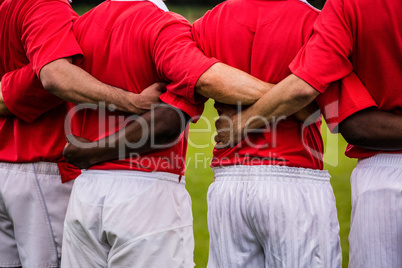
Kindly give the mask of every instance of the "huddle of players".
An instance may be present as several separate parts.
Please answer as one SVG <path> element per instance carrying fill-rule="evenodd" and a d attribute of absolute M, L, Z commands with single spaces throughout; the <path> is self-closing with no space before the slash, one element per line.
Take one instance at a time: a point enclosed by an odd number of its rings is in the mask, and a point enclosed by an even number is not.
<path fill-rule="evenodd" d="M 341 254 L 335 201 L 327 172 L 322 170 L 323 148 L 318 121 L 304 126 L 302 120 L 310 115 L 304 107 L 316 99 L 331 131 L 340 131 L 350 142 L 346 154 L 360 160 L 352 175 L 352 215 L 350 239 L 350 267 L 402 267 L 401 225 L 402 159 L 399 153 L 401 132 L 399 115 L 402 66 L 401 3 L 397 0 L 382 2 L 375 0 L 329 0 L 321 13 L 302 0 L 274 1 L 229 0 L 215 7 L 191 27 L 184 18 L 168 11 L 162 1 L 107 1 L 78 18 L 66 1 L 0 0 L 1 39 L 1 118 L 0 177 L 0 239 L 0 267 L 58 267 L 60 255 L 62 267 L 193 267 L 193 244 L 191 202 L 184 186 L 184 162 L 178 165 L 153 160 L 167 159 L 172 154 L 184 160 L 186 148 L 187 123 L 196 121 L 208 97 L 221 103 L 251 105 L 240 113 L 225 105 L 216 105 L 221 113 L 216 141 L 223 144 L 237 144 L 229 148 L 215 149 L 213 166 L 215 179 L 208 192 L 208 226 L 210 234 L 209 267 L 341 267 Z M 68 161 L 85 170 L 79 175 L 60 157 L 65 143 L 64 122 L 67 111 L 74 105 L 62 101 L 59 97 L 74 103 L 99 103 L 114 104 L 118 111 L 142 115 L 128 125 L 120 112 L 103 111 L 108 116 L 102 117 L 97 109 L 76 110 L 71 122 L 71 143 L 64 151 Z M 149 139 L 139 148 L 125 148 L 126 157 L 133 153 L 142 155 L 158 165 L 143 167 L 139 159 L 119 157 L 119 149 L 127 142 L 136 143 L 147 133 L 143 127 L 155 123 L 152 135 L 158 145 L 174 144 L 163 149 L 153 150 Z M 160 100 L 166 104 L 149 111 L 150 105 Z M 153 82 L 169 82 L 164 92 Z M 61 236 L 66 209 L 63 246 L 61 255 Z M 288 118 L 266 125 L 269 121 L 284 115 Z M 247 128 L 263 130 L 246 134 Z M 74 184 L 67 211 L 72 182 L 76 176 Z M 229 122 L 235 127 L 228 131 Z"/>

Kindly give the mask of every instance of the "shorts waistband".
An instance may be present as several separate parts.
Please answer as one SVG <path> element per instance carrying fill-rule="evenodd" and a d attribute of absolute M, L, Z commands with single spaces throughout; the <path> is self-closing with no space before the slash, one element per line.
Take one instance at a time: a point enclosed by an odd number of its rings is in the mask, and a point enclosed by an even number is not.
<path fill-rule="evenodd" d="M 149 179 L 155 179 L 173 182 L 176 183 L 185 184 L 185 177 L 180 175 L 175 174 L 166 172 L 149 172 L 130 170 L 82 170 L 82 175 L 95 176 L 104 176 L 108 178 L 129 177 L 133 177 Z"/>
<path fill-rule="evenodd" d="M 268 165 L 252 166 L 237 165 L 235 166 L 230 166 L 213 168 L 215 176 L 215 181 L 259 181 L 275 179 L 281 178 L 292 179 L 305 179 L 319 181 L 330 181 L 330 175 L 327 170 L 318 170 L 294 167 L 279 166 L 271 165 L 273 166 Z"/>
<path fill-rule="evenodd" d="M 23 172 L 29 173 L 28 172 L 39 174 L 54 175 L 60 175 L 57 163 L 49 162 L 45 162 L 23 163 L 14 163 L 0 162 L 0 169 L 4 169 Z"/>
<path fill-rule="evenodd" d="M 362 159 L 359 160 L 357 165 L 358 167 L 369 166 L 386 166 L 402 168 L 402 154 L 398 153 L 399 154 L 379 154 L 372 156 L 368 158 Z"/>

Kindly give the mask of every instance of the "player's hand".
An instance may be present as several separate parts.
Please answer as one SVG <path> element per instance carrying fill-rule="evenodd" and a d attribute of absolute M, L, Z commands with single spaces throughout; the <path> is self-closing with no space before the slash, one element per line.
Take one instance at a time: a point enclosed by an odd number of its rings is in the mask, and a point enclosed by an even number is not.
<path fill-rule="evenodd" d="M 138 95 L 138 100 L 135 104 L 135 106 L 139 109 L 143 110 L 144 112 L 149 110 L 151 109 L 153 105 L 158 104 L 161 102 L 159 98 L 161 94 L 165 91 L 166 91 L 166 83 L 155 83 L 145 89 L 139 94 Z"/>
<path fill-rule="evenodd" d="M 84 138 L 72 135 L 67 135 L 67 143 L 63 151 L 63 155 L 67 160 L 67 162 L 81 169 L 86 169 L 93 165 L 97 162 L 96 159 L 96 152 L 93 151 L 98 147 L 96 143 L 91 142 Z"/>
<path fill-rule="evenodd" d="M 216 147 L 218 149 L 229 147 L 233 147 L 240 142 L 243 137 L 243 130 L 240 124 L 239 119 L 241 116 L 241 111 L 235 107 L 230 105 L 219 103 L 215 103 L 215 107 L 220 113 L 220 117 L 215 123 L 217 134 L 215 137 L 215 141 L 217 142 Z"/>

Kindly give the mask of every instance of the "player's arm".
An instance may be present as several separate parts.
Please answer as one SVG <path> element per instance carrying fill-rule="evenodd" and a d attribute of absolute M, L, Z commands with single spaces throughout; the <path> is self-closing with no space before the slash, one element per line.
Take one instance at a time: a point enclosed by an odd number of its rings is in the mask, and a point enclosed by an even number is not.
<path fill-rule="evenodd" d="M 6 115 L 10 115 L 11 113 L 7 106 L 6 105 L 4 101 L 3 96 L 1 89 L 1 82 L 0 84 L 0 115 L 2 116 Z"/>
<path fill-rule="evenodd" d="M 402 150 L 402 115 L 398 115 L 393 113 L 372 109 L 368 109 L 357 112 L 340 123 L 339 128 L 341 134 L 349 144 L 355 145 L 363 148 L 377 150 Z"/>
<path fill-rule="evenodd" d="M 72 64 L 70 58 L 63 58 L 51 62 L 45 65 L 40 71 L 40 79 L 45 89 L 57 96 L 68 101 L 75 103 L 87 103 L 98 104 L 103 101 L 107 105 L 111 104 L 115 105 L 117 110 L 134 114 L 140 114 L 150 109 L 151 105 L 159 102 L 159 96 L 164 88 L 164 84 L 158 84 L 139 94 L 135 94 L 131 92 L 112 86 L 103 83 L 98 80 L 80 68 Z"/>
<path fill-rule="evenodd" d="M 28 123 L 33 121 L 45 112 L 54 108 L 61 104 L 62 100 L 46 91 L 41 84 L 35 73 L 33 72 L 31 64 L 28 64 L 23 67 L 4 74 L 1 80 L 1 90 L 2 100 L 1 98 L 2 105 L 6 106 L 11 114 Z"/>
<path fill-rule="evenodd" d="M 146 39 L 152 40 L 154 57 L 158 73 L 165 80 L 173 82 L 167 87 L 167 91 L 187 99 L 190 103 L 197 104 L 208 98 L 212 98 L 221 103 L 237 105 L 237 104 L 248 105 L 252 104 L 274 85 L 262 81 L 244 72 L 220 62 L 214 58 L 210 58 L 205 56 L 194 41 L 191 32 L 191 26 L 184 18 L 178 17 L 172 20 L 168 23 L 156 26 L 162 29 L 160 32 L 152 32 Z"/>
<path fill-rule="evenodd" d="M 76 57 L 77 61 L 82 59 L 82 51 L 76 39 L 72 30 L 73 22 L 78 16 L 72 9 L 67 2 L 54 0 L 50 0 L 45 2 L 34 4 L 27 3 L 17 23 L 21 33 L 21 40 L 25 51 L 34 72 L 40 79 L 46 89 L 58 96 L 69 101 L 77 103 L 97 103 L 106 101 L 106 104 L 114 104 L 118 110 L 133 113 L 142 113 L 149 108 L 149 103 L 154 101 L 158 97 L 152 96 L 151 100 L 141 95 L 135 95 L 123 90 L 102 83 L 84 71 L 71 63 L 71 57 Z"/>
<path fill-rule="evenodd" d="M 347 18 L 352 10 L 345 10 L 343 0 L 328 1 L 319 16 L 314 27 L 314 33 L 306 45 L 298 54 L 295 59 L 290 65 L 290 69 L 294 75 L 291 75 L 274 87 L 252 106 L 242 112 L 240 120 L 234 119 L 232 131 L 225 130 L 218 134 L 217 140 L 230 145 L 238 142 L 244 134 L 246 126 L 252 129 L 262 126 L 268 122 L 275 120 L 273 117 L 291 114 L 310 103 L 320 92 L 324 92 L 331 83 L 340 79 L 348 75 L 354 69 L 349 59 L 353 49 L 353 36 Z M 222 124 L 226 129 L 228 124 Z"/>
<path fill-rule="evenodd" d="M 154 109 L 141 115 L 134 121 L 118 132 L 97 142 L 89 142 L 81 138 L 72 136 L 68 136 L 69 142 L 63 153 L 68 162 L 82 169 L 84 169 L 101 162 L 126 158 L 133 154 L 143 154 L 153 151 L 157 145 L 158 149 L 171 147 L 186 127 L 190 119 L 188 115 L 177 109 L 165 104 L 162 104 Z"/>
<path fill-rule="evenodd" d="M 216 122 L 218 134 L 215 140 L 222 146 L 232 146 L 238 143 L 244 136 L 249 131 L 265 126 L 266 124 L 274 121 L 280 117 L 291 115 L 305 107 L 313 101 L 320 93 L 303 80 L 292 74 L 279 83 L 266 93 L 254 104 L 248 108 L 236 114 L 226 114 L 223 110 L 222 118 L 227 117 L 224 120 L 220 119 Z"/>
<path fill-rule="evenodd" d="M 211 98 L 220 103 L 236 105 L 236 104 L 247 105 L 252 105 L 266 93 L 273 88 L 275 84 L 268 83 L 260 80 L 242 71 L 222 63 L 216 63 L 200 76 L 199 80 L 197 81 L 195 89 L 197 93 L 207 98 Z M 311 117 L 311 115 L 316 113 L 319 109 L 316 103 L 312 101 L 312 103 L 293 114 L 298 121 L 303 122 Z"/>
<path fill-rule="evenodd" d="M 40 81 L 34 72 L 31 63 L 21 68 L 7 73 L 1 78 L 1 84 L 0 115 L 11 114 L 28 123 L 33 121 L 44 113 L 56 107 L 61 104 L 63 100 L 45 90 Z M 159 83 L 150 86 L 138 95 L 130 92 L 123 92 L 131 102 L 136 97 L 142 100 L 141 106 L 144 110 L 150 108 L 151 103 L 159 101 L 158 97 L 161 93 L 161 89 L 164 88 L 164 84 L 160 84 Z M 124 90 L 112 88 L 110 94 L 116 93 L 117 94 Z M 97 98 L 108 98 L 107 94 L 103 96 L 99 94 Z M 87 99 L 81 98 L 80 101 L 85 102 L 91 102 Z M 82 90 L 86 90 L 86 86 L 79 89 Z M 107 104 L 114 103 L 108 100 Z M 93 99 L 91 103 L 97 103 Z M 85 80 L 82 84 L 86 84 Z M 94 85 L 93 83 L 89 85 Z M 87 94 L 92 94 L 88 92 Z"/>
<path fill-rule="evenodd" d="M 250 105 L 272 90 L 273 85 L 260 80 L 240 70 L 234 68 L 222 63 L 215 59 L 206 57 L 193 41 L 189 28 L 186 22 L 178 23 L 165 27 L 157 36 L 154 49 L 157 68 L 161 75 L 166 77 L 166 80 L 174 81 L 167 87 L 167 91 L 183 97 L 195 104 L 199 103 L 197 96 L 201 96 L 214 99 L 218 102 L 226 104 L 232 104 Z M 293 114 L 308 104 L 307 102 L 304 106 L 289 110 L 288 115 Z M 177 32 L 172 39 L 172 33 Z M 192 82 L 194 78 L 197 78 L 194 84 Z M 191 85 L 186 87 L 182 85 Z"/>
<path fill-rule="evenodd" d="M 207 98 L 211 98 L 218 102 L 228 104 L 234 104 L 251 105 L 260 98 L 275 85 L 267 83 L 260 80 L 242 71 L 222 63 L 217 63 L 213 65 L 200 76 L 196 84 L 195 90 L 199 94 Z"/>

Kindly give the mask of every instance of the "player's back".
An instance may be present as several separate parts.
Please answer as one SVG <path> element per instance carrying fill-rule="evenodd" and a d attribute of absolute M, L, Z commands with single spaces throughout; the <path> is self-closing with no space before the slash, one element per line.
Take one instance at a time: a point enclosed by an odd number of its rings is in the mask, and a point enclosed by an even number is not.
<path fill-rule="evenodd" d="M 402 100 L 400 96 L 402 92 L 402 15 L 402 1 L 398 0 L 381 1 L 379 0 L 344 0 L 344 7 L 346 20 L 349 24 L 352 31 L 353 39 L 353 44 L 352 61 L 354 70 L 358 75 L 379 106 L 378 108 L 393 111 L 402 109 Z"/>
<path fill-rule="evenodd" d="M 196 80 L 205 69 L 210 67 L 209 60 L 198 49 L 191 36 L 191 26 L 184 18 L 174 13 L 164 11 L 151 2 L 145 1 L 106 1 L 79 18 L 75 23 L 73 29 L 85 55 L 85 60 L 79 65 L 84 69 L 103 82 L 137 93 L 154 83 L 163 81 L 168 82 L 167 91 L 161 97 L 167 103 L 193 116 L 198 107 L 189 101 L 187 97 L 193 91 Z M 149 154 L 140 158 L 136 155 L 127 160 L 113 161 L 94 166 L 93 169 L 133 169 L 145 171 L 160 171 L 183 174 L 187 141 L 181 137 L 175 145 L 166 149 L 156 150 Z M 102 110 L 86 109 L 77 113 L 73 119 L 73 133 L 92 141 L 100 139 L 118 131 L 126 124 L 127 114 Z"/>
<path fill-rule="evenodd" d="M 344 2 L 346 19 L 350 24 L 353 37 L 353 48 L 351 59 L 354 70 L 377 104 L 379 109 L 396 113 L 402 115 L 402 78 L 402 1 L 398 0 L 381 1 L 377 0 L 349 0 Z M 377 152 L 349 145 L 346 152 L 346 156 L 359 158 L 368 157 Z"/>
<path fill-rule="evenodd" d="M 229 0 L 219 5 L 204 15 L 205 16 L 193 24 L 193 34 L 196 41 L 207 56 L 215 56 L 225 63 L 249 73 L 258 78 L 273 83 L 277 83 L 290 74 L 288 65 L 302 46 L 308 39 L 312 33 L 313 25 L 318 15 L 318 11 L 304 3 L 297 0 L 284 1 L 236 0 Z"/>
<path fill-rule="evenodd" d="M 59 46 L 58 42 L 64 37 L 64 42 L 69 41 L 67 31 L 57 27 L 68 26 L 77 15 L 66 0 L 56 0 L 52 1 L 40 0 L 5 0 L 0 2 L 0 79 L 2 79 L 2 87 L 4 99 L 12 94 L 15 99 L 22 99 L 16 104 L 20 107 L 9 106 L 13 116 L 0 116 L 0 161 L 9 162 L 36 162 L 40 161 L 51 162 L 59 161 L 62 156 L 62 151 L 65 144 L 65 135 L 63 125 L 65 115 L 67 111 L 66 105 L 59 99 L 49 95 L 45 98 L 39 91 L 43 89 L 37 75 L 41 67 L 52 60 L 73 54 L 75 47 L 69 48 L 70 43 Z M 32 25 L 32 20 L 42 25 L 53 23 L 53 31 L 61 30 L 53 35 L 51 40 L 45 31 L 49 29 L 45 27 L 36 28 L 38 25 Z M 13 84 L 20 86 L 27 86 L 31 91 L 28 96 L 19 96 L 20 92 L 14 92 Z M 43 105 L 49 109 L 45 110 L 35 97 L 35 103 L 27 105 L 31 96 L 42 95 Z M 35 72 L 25 72 L 23 77 L 9 75 L 27 67 L 33 68 Z M 46 9 L 51 15 L 41 14 Z M 22 79 L 15 84 L 12 79 Z M 41 12 L 36 11 L 40 8 Z"/>
<path fill-rule="evenodd" d="M 223 62 L 240 69 L 262 80 L 272 83 L 277 83 L 290 74 L 288 66 L 302 46 L 306 43 L 312 32 L 314 22 L 319 12 L 306 3 L 296 0 L 285 1 L 235 0 L 229 0 L 219 5 L 193 24 L 194 39 L 207 56 L 214 56 Z M 321 155 L 323 148 L 318 124 L 314 124 L 302 131 L 302 125 L 291 117 L 275 125 L 268 126 L 263 133 L 251 134 L 233 149 L 215 150 L 215 165 L 240 164 L 280 164 L 318 169 L 322 169 Z M 221 158 L 225 162 L 219 163 Z M 253 161 L 260 158 L 262 161 Z"/>
<path fill-rule="evenodd" d="M 80 66 L 89 72 L 94 76 L 102 80 L 135 93 L 139 93 L 148 86 L 157 81 L 163 81 L 163 79 L 158 75 L 154 61 L 153 55 L 154 43 L 156 41 L 151 39 L 159 33 L 151 31 L 162 28 L 162 25 L 158 25 L 158 21 L 161 17 L 165 17 L 165 12 L 161 10 L 149 2 L 142 3 L 138 2 L 106 1 L 80 17 L 74 24 L 74 32 L 79 43 L 83 50 L 86 59 Z"/>
<path fill-rule="evenodd" d="M 402 92 L 402 82 L 401 78 L 402 70 L 402 19 L 400 15 L 402 11 L 402 1 L 396 0 L 385 1 L 375 0 L 328 0 L 315 26 L 315 32 L 308 44 L 291 65 L 292 71 L 320 91 L 323 92 L 330 83 L 344 77 L 354 71 L 375 101 L 379 109 L 401 114 L 402 100 L 400 96 Z M 349 145 L 346 153 L 348 157 L 359 158 L 369 157 L 379 152 Z"/>

